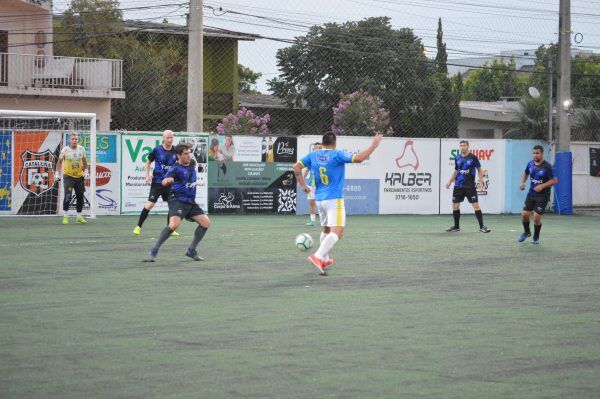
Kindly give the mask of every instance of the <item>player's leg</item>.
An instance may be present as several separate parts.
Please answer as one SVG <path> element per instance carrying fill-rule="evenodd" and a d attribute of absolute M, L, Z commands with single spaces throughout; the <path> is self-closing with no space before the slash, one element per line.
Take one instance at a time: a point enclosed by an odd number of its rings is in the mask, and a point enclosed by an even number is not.
<path fill-rule="evenodd" d="M 317 251 L 311 257 L 311 261 L 313 264 L 317 263 L 321 268 L 329 266 L 331 261 L 328 262 L 324 260 L 329 258 L 329 254 L 337 242 L 343 235 L 343 231 L 346 217 L 344 200 L 341 198 L 339 199 L 331 200 L 322 202 L 327 214 L 326 219 L 326 226 L 329 227 L 329 232 L 322 238 L 321 243 Z"/>
<path fill-rule="evenodd" d="M 69 176 L 65 176 L 63 184 L 64 188 L 63 205 L 63 224 L 69 224 L 68 218 L 68 214 L 70 203 L 72 199 L 72 190 L 73 192 L 72 180 Z"/>
<path fill-rule="evenodd" d="M 314 196 L 311 190 L 311 193 L 309 193 L 309 207 L 310 221 L 305 225 L 310 226 L 314 226 L 316 220 L 316 216 L 315 203 Z M 313 196 L 312 198 L 310 197 Z"/>
<path fill-rule="evenodd" d="M 479 228 L 481 233 L 488 233 L 492 231 L 489 228 L 484 225 L 482 212 L 475 192 L 475 197 L 471 196 L 469 197 L 469 201 L 472 205 L 475 212 L 475 215 L 477 220 L 479 224 Z M 471 200 L 475 201 L 476 202 L 471 202 Z"/>
<path fill-rule="evenodd" d="M 202 257 L 198 256 L 197 247 L 200 242 L 203 238 L 211 224 L 209 217 L 203 213 L 198 213 L 195 209 L 194 211 L 195 215 L 190 215 L 191 219 L 197 223 L 198 225 L 195 231 L 194 236 L 190 245 L 185 255 L 197 261 L 205 260 Z M 200 209 L 197 205 L 195 206 Z"/>
<path fill-rule="evenodd" d="M 81 179 L 77 179 L 74 185 L 74 189 L 76 196 L 76 208 L 77 214 L 76 223 L 82 224 L 86 224 L 88 222 L 83 218 L 82 214 L 85 198 L 84 199 L 85 187 L 85 182 L 83 177 L 79 178 Z"/>
<path fill-rule="evenodd" d="M 534 214 L 534 231 L 533 238 L 531 242 L 533 244 L 539 244 L 539 240 L 542 227 L 542 215 L 543 215 L 548 202 L 548 200 L 542 197 L 538 197 L 535 204 L 534 211 L 533 216 Z"/>
<path fill-rule="evenodd" d="M 523 210 L 521 215 L 522 217 L 522 222 L 524 230 L 524 233 L 519 237 L 518 242 L 524 242 L 527 238 L 531 236 L 530 223 L 530 217 L 531 213 L 534 209 L 535 205 L 535 202 L 531 196 L 527 194 L 524 204 Z"/>
<path fill-rule="evenodd" d="M 449 232 L 460 232 L 460 204 L 465 198 L 464 190 L 461 188 L 454 187 L 453 191 L 452 202 L 453 215 L 454 225 L 449 228 L 445 231 Z"/>
<path fill-rule="evenodd" d="M 151 185 L 149 195 L 147 201 L 142 210 L 139 217 L 137 226 L 134 229 L 132 235 L 138 235 L 141 233 L 142 227 L 151 210 L 152 210 L 155 204 L 159 197 L 158 188 L 155 184 Z"/>
<path fill-rule="evenodd" d="M 168 203 L 170 196 L 171 192 L 171 188 L 170 186 L 164 187 L 166 186 L 162 186 L 161 189 L 161 195 L 163 202 L 164 202 Z M 171 237 L 179 237 L 180 233 L 175 230 L 171 233 Z M 170 218 L 168 214 L 167 215 L 167 226 L 170 222 Z"/>
<path fill-rule="evenodd" d="M 187 215 L 189 208 L 187 205 L 179 201 L 174 200 L 174 201 L 169 202 L 169 214 L 170 216 L 169 223 L 161 232 L 158 238 L 156 243 L 153 247 L 150 252 L 150 258 L 146 261 L 153 262 L 157 256 L 159 249 L 164 242 L 170 237 L 172 232 L 176 230 L 179 226 L 181 222 L 181 217 L 176 215 Z"/>

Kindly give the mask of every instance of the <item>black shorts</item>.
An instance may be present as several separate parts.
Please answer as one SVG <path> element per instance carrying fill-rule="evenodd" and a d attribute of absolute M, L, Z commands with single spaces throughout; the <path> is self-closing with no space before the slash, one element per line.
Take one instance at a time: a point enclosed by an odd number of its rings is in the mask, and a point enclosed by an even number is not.
<path fill-rule="evenodd" d="M 168 200 L 171 192 L 171 186 L 164 186 L 161 184 L 152 183 L 148 197 L 148 201 L 156 203 L 161 196 L 163 200 L 165 202 L 169 201 Z"/>
<path fill-rule="evenodd" d="M 454 203 L 459 203 L 463 202 L 466 197 L 469 203 L 478 203 L 478 196 L 476 188 L 454 187 L 452 201 Z"/>
<path fill-rule="evenodd" d="M 64 188 L 65 196 L 70 193 L 73 188 L 76 194 L 81 194 L 85 192 L 85 184 L 84 177 L 76 178 L 65 174 L 63 184 Z"/>
<path fill-rule="evenodd" d="M 543 215 L 549 201 L 549 197 L 545 195 L 536 195 L 528 194 L 525 201 L 523 210 L 531 212 L 532 211 L 540 215 Z"/>
<path fill-rule="evenodd" d="M 169 217 L 176 216 L 186 220 L 193 221 L 193 217 L 205 214 L 205 212 L 195 203 L 189 203 L 185 202 L 175 199 L 169 199 Z"/>

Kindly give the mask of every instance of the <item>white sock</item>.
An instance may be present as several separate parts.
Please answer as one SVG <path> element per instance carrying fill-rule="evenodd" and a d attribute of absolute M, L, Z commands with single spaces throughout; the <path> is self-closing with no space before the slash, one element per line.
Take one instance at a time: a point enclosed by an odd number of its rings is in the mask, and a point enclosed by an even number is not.
<path fill-rule="evenodd" d="M 314 214 L 310 214 L 310 218 L 311 222 L 312 222 L 314 223 L 316 219 L 316 215 Z"/>
<path fill-rule="evenodd" d="M 82 213 L 77 212 L 79 213 L 77 213 L 77 218 L 78 218 L 82 217 Z"/>
<path fill-rule="evenodd" d="M 321 232 L 320 239 L 320 244 L 322 244 L 325 238 L 328 234 L 328 233 Z M 329 261 L 329 256 L 327 252 L 323 257 L 319 258 L 322 259 L 324 261 Z"/>
<path fill-rule="evenodd" d="M 339 239 L 337 235 L 333 232 L 328 234 L 327 235 L 322 241 L 320 246 L 316 253 L 316 257 L 324 261 L 324 257 L 328 254 Z"/>

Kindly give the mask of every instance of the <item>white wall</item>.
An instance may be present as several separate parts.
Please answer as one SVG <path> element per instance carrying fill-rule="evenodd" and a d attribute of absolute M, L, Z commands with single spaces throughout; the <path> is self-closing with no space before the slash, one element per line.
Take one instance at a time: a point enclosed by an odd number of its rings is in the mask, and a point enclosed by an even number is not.
<path fill-rule="evenodd" d="M 595 177 L 590 175 L 590 147 L 600 148 L 600 142 L 571 142 L 571 148 L 573 159 L 573 206 L 600 206 L 600 177 Z"/>

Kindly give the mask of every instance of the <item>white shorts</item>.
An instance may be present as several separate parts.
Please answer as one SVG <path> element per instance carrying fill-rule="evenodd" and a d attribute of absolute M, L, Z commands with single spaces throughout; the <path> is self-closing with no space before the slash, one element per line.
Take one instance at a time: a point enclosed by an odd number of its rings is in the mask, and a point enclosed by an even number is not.
<path fill-rule="evenodd" d="M 315 199 L 315 195 L 316 187 L 314 186 L 310 186 L 310 191 L 307 195 L 308 200 L 313 200 Z"/>
<path fill-rule="evenodd" d="M 316 205 L 321 223 L 321 226 L 326 227 L 345 227 L 346 217 L 345 206 L 343 197 L 338 199 L 335 199 L 319 201 L 316 201 Z"/>

